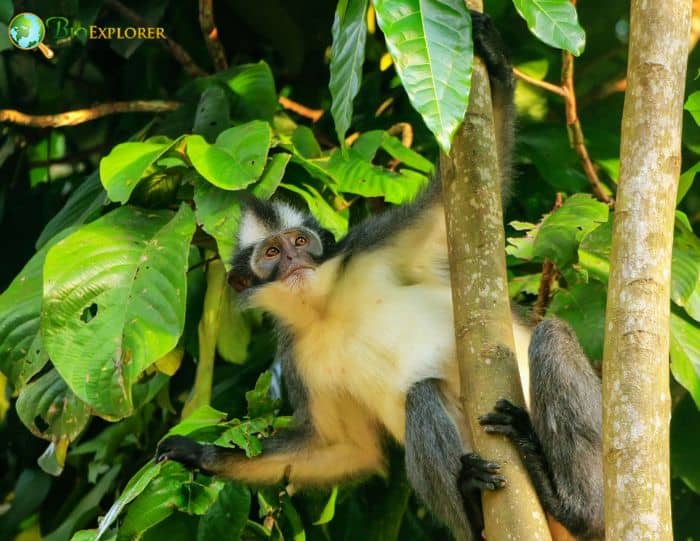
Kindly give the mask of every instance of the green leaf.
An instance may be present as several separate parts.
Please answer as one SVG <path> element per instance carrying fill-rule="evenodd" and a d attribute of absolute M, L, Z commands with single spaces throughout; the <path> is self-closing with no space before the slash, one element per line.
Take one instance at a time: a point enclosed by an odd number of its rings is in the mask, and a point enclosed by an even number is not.
<path fill-rule="evenodd" d="M 55 244 L 73 231 L 67 229 L 57 235 L 46 245 L 35 254 L 0 297 L 0 371 L 6 375 L 16 395 L 24 386 L 48 361 L 48 355 L 45 350 L 40 332 L 40 318 L 42 299 L 42 272 L 47 252 Z"/>
<path fill-rule="evenodd" d="M 292 535 L 291 539 L 294 541 L 306 541 L 306 537 L 304 525 L 298 512 L 292 503 L 291 498 L 286 494 L 280 498 L 280 500 L 283 514 L 287 521 L 291 530 Z"/>
<path fill-rule="evenodd" d="M 143 370 L 175 347 L 184 325 L 188 250 L 195 223 L 193 212 L 184 204 L 176 215 L 169 211 L 144 212 L 130 207 L 122 207 L 85 226 L 54 246 L 47 255 L 44 270 L 44 293 L 41 328 L 46 348 L 56 368 L 76 395 L 95 409 L 96 413 L 110 419 L 122 418 L 132 412 L 131 388 Z"/>
<path fill-rule="evenodd" d="M 580 55 L 585 47 L 585 33 L 579 24 L 575 6 L 568 0 L 512 0 L 519 14 L 526 20 L 529 30 L 543 42 L 554 47 L 567 50 L 576 56 Z"/>
<path fill-rule="evenodd" d="M 316 189 L 309 185 L 305 185 L 306 190 L 294 185 L 288 184 L 281 184 L 282 187 L 298 194 L 304 199 L 308 206 L 311 213 L 318 221 L 323 228 L 331 232 L 337 241 L 347 233 L 348 227 L 348 220 L 347 213 L 343 215 L 337 212 L 330 206 Z"/>
<path fill-rule="evenodd" d="M 692 186 L 694 182 L 696 174 L 700 171 L 700 162 L 697 162 L 696 164 L 681 174 L 679 180 L 678 192 L 677 194 L 676 205 L 678 205 L 683 199 Z M 696 93 L 700 95 L 700 92 Z"/>
<path fill-rule="evenodd" d="M 425 174 L 432 174 L 434 167 L 431 162 L 416 152 L 406 147 L 396 138 L 385 132 L 382 138 L 381 147 L 392 157 L 400 161 L 405 165 Z"/>
<path fill-rule="evenodd" d="M 251 327 L 249 314 L 243 310 L 238 301 L 235 290 L 230 287 L 226 287 L 223 293 L 224 297 L 219 317 L 221 321 L 216 344 L 217 351 L 224 360 L 236 364 L 241 364 L 246 361 L 248 348 L 251 338 Z"/>
<path fill-rule="evenodd" d="M 219 86 L 210 86 L 204 90 L 198 103 L 193 125 L 193 133 L 201 135 L 210 143 L 214 142 L 216 138 L 222 131 L 230 126 L 229 111 L 229 100 L 225 90 Z"/>
<path fill-rule="evenodd" d="M 577 258 L 577 252 L 580 241 L 586 235 L 607 221 L 609 210 L 608 206 L 596 200 L 588 194 L 574 194 L 565 201 L 563 205 L 544 218 L 534 241 L 534 257 L 542 259 L 547 258 L 551 259 L 557 266 L 561 270 L 575 262 Z"/>
<path fill-rule="evenodd" d="M 5 510 L 0 518 L 0 539 L 15 539 L 14 535 L 22 522 L 38 510 L 48 495 L 52 483 L 50 477 L 44 473 L 34 469 L 25 468 L 20 473 L 12 490 L 13 498 L 9 504 L 9 508 Z"/>
<path fill-rule="evenodd" d="M 239 541 L 247 522 L 251 504 L 251 497 L 249 489 L 242 484 L 230 482 L 220 491 L 217 500 L 200 521 L 197 536 L 197 541 Z"/>
<path fill-rule="evenodd" d="M 671 464 L 674 477 L 679 477 L 695 492 L 700 493 L 700 469 L 698 465 L 697 454 L 700 447 L 700 430 L 696 430 L 700 425 L 700 412 L 697 405 L 687 394 L 673 409 L 671 424 Z"/>
<path fill-rule="evenodd" d="M 315 525 L 320 525 L 328 523 L 332 520 L 335 514 L 336 503 L 338 492 L 338 487 L 334 486 L 330 495 L 318 519 L 312 523 Z"/>
<path fill-rule="evenodd" d="M 224 432 L 215 440 L 215 445 L 228 446 L 234 445 L 243 450 L 248 458 L 259 455 L 263 449 L 263 445 L 258 437 L 268 426 L 267 420 L 261 419 L 242 422 L 238 420 L 232 420 L 232 426 Z"/>
<path fill-rule="evenodd" d="M 262 373 L 257 379 L 254 390 L 246 392 L 246 399 L 248 406 L 248 414 L 251 419 L 273 414 L 279 408 L 280 404 L 279 400 L 274 400 L 269 397 L 271 382 L 272 384 L 272 374 L 269 370 Z"/>
<path fill-rule="evenodd" d="M 161 467 L 157 476 L 151 480 L 136 498 L 130 503 L 123 521 L 119 529 L 118 540 L 130 540 L 142 535 L 145 531 L 166 519 L 178 509 L 185 506 L 185 494 L 183 488 L 193 475 L 179 464 L 172 462 L 166 462 Z"/>
<path fill-rule="evenodd" d="M 126 506 L 145 490 L 148 485 L 160 471 L 161 465 L 154 462 L 148 462 L 131 478 L 117 500 L 115 501 L 100 522 L 100 526 L 95 539 L 97 541 L 103 536 Z"/>
<path fill-rule="evenodd" d="M 580 266 L 597 279 L 603 283 L 607 283 L 609 275 L 612 235 L 613 220 L 611 216 L 606 223 L 602 224 L 584 237 L 579 246 L 578 253 L 578 258 Z"/>
<path fill-rule="evenodd" d="M 465 115 L 470 91 L 473 56 L 473 46 L 471 38 L 471 19 L 464 0 L 374 0 L 377 21 L 386 39 L 387 47 L 411 104 L 421 115 L 426 125 L 435 136 L 440 146 L 445 152 L 449 152 L 452 138 Z"/>
<path fill-rule="evenodd" d="M 676 220 L 672 259 L 671 299 L 684 309 L 695 321 L 700 321 L 700 240 L 688 226 L 684 225 L 681 220 Z"/>
<path fill-rule="evenodd" d="M 558 290 L 554 296 L 548 310 L 548 314 L 556 316 L 568 322 L 573 328 L 588 358 L 595 361 L 602 359 L 606 300 L 606 286 L 597 282 L 591 282 L 587 284 L 581 284 L 565 289 Z"/>
<path fill-rule="evenodd" d="M 397 173 L 370 163 L 356 154 L 353 148 L 344 153 L 338 149 L 331 154 L 330 159 L 323 161 L 318 159 L 316 163 L 335 181 L 337 191 L 356 194 L 365 197 L 383 197 L 386 202 L 400 204 L 413 200 L 418 193 L 427 185 L 427 177 L 415 174 L 411 175 L 409 171 L 404 170 Z"/>
<path fill-rule="evenodd" d="M 203 137 L 196 135 L 188 137 L 186 150 L 187 154 L 198 173 L 211 183 L 220 188 L 228 190 L 235 190 L 244 188 L 259 178 L 263 171 L 271 141 L 271 130 L 268 123 L 259 121 L 253 121 L 246 124 L 227 129 L 218 136 L 215 143 L 211 145 L 205 141 Z"/>
<path fill-rule="evenodd" d="M 689 112 L 692 116 L 696 123 L 700 125 L 700 91 L 696 91 L 689 95 L 684 105 L 684 109 Z"/>
<path fill-rule="evenodd" d="M 40 249 L 51 238 L 68 227 L 81 225 L 86 222 L 102 208 L 108 201 L 107 195 L 100 181 L 99 172 L 95 171 L 73 192 L 59 212 L 45 226 L 35 244 L 36 249 Z"/>
<path fill-rule="evenodd" d="M 165 137 L 159 136 L 144 142 L 129 142 L 120 144 L 113 148 L 111 152 L 101 160 L 99 169 L 101 181 L 107 192 L 110 199 L 115 202 L 126 203 L 140 180 L 154 171 L 154 166 L 158 159 L 178 143 L 180 139 L 173 141 Z"/>
<path fill-rule="evenodd" d="M 219 255 L 228 266 L 235 247 L 236 237 L 241 217 L 240 195 L 236 192 L 223 190 L 200 179 L 195 183 L 194 198 L 196 206 L 196 214 L 197 220 L 206 232 L 213 236 L 217 243 Z"/>
<path fill-rule="evenodd" d="M 236 97 L 233 104 L 232 115 L 236 118 L 247 120 L 259 119 L 270 121 L 278 107 L 275 85 L 271 70 L 263 60 L 255 64 L 239 65 L 226 72 L 217 74 L 217 78 L 225 82 L 234 93 Z"/>
<path fill-rule="evenodd" d="M 312 159 L 321 157 L 322 154 L 321 149 L 311 129 L 306 126 L 297 126 L 292 135 L 291 140 L 295 150 L 305 158 Z"/>
<path fill-rule="evenodd" d="M 671 311 L 670 320 L 670 344 L 671 370 L 674 377 L 692 396 L 696 404 L 700 408 L 700 325 L 692 322 Z"/>
<path fill-rule="evenodd" d="M 335 123 L 338 140 L 342 144 L 352 119 L 353 101 L 359 90 L 362 77 L 362 66 L 364 62 L 367 30 L 366 20 L 367 0 L 339 0 L 336 10 L 332 30 L 333 41 L 331 49 L 329 89 L 332 97 L 331 112 Z"/>
<path fill-rule="evenodd" d="M 215 409 L 210 406 L 202 406 L 196 410 L 185 419 L 173 427 L 168 432 L 167 436 L 178 435 L 189 435 L 201 429 L 210 427 L 218 424 L 226 418 L 226 413 Z"/>
<path fill-rule="evenodd" d="M 54 368 L 30 383 L 22 391 L 17 401 L 16 407 L 18 415 L 26 427 L 36 436 L 51 441 L 63 439 L 73 442 L 86 426 L 91 414 L 89 406 L 76 397 Z"/>
<path fill-rule="evenodd" d="M 272 155 L 259 181 L 251 190 L 252 194 L 257 198 L 267 200 L 273 195 L 279 186 L 285 173 L 287 165 L 291 158 L 291 154 L 282 153 Z"/>

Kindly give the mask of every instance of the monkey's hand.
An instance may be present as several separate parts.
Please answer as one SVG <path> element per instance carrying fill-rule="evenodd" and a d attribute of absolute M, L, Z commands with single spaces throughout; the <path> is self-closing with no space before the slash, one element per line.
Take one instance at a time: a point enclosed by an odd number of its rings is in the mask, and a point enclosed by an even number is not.
<path fill-rule="evenodd" d="M 166 438 L 158 445 L 155 457 L 155 462 L 160 463 L 169 460 L 173 460 L 182 464 L 189 469 L 198 469 L 208 474 L 207 469 L 202 467 L 202 460 L 206 446 L 198 443 L 186 437 L 177 435 Z"/>
<path fill-rule="evenodd" d="M 513 404 L 505 399 L 499 399 L 496 404 L 493 411 L 483 416 L 479 417 L 479 422 L 484 428 L 486 432 L 491 433 L 502 434 L 508 437 L 519 449 L 523 455 L 541 454 L 541 448 L 539 440 L 533 428 L 529 415 L 526 410 Z"/>
<path fill-rule="evenodd" d="M 463 494 L 472 494 L 474 490 L 497 490 L 505 486 L 506 482 L 504 476 L 497 474 L 500 470 L 500 466 L 496 463 L 485 460 L 475 453 L 469 453 L 461 457 L 462 467 L 459 477 L 459 487 Z"/>

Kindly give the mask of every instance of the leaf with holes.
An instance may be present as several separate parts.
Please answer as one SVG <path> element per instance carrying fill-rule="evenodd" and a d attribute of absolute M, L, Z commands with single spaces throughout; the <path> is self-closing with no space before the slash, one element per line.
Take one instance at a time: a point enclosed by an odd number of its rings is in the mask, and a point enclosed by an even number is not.
<path fill-rule="evenodd" d="M 22 390 L 27 381 L 45 365 L 48 359 L 40 333 L 40 317 L 42 298 L 42 272 L 46 255 L 50 247 L 71 233 L 74 229 L 65 229 L 35 254 L 0 297 L 0 371 L 7 376 L 15 394 Z"/>
<path fill-rule="evenodd" d="M 50 370 L 25 387 L 17 401 L 16 407 L 18 415 L 25 426 L 36 436 L 51 441 L 66 439 L 71 442 L 80 434 L 87 424 L 90 417 L 90 408 L 71 391 L 56 370 Z"/>
<path fill-rule="evenodd" d="M 362 67 L 365 56 L 365 46 L 367 31 L 366 18 L 367 0 L 339 0 L 336 10 L 332 30 L 333 41 L 331 51 L 329 88 L 332 96 L 331 112 L 335 123 L 338 140 L 342 143 L 351 121 L 353 109 L 353 101 L 359 90 L 362 77 Z"/>
<path fill-rule="evenodd" d="M 585 49 L 585 33 L 578 22 L 576 8 L 570 0 L 513 0 L 514 5 L 521 16 L 526 20 L 529 30 L 542 41 L 554 47 L 567 50 L 578 57 Z"/>
<path fill-rule="evenodd" d="M 254 121 L 225 130 L 217 138 L 213 145 L 206 142 L 202 136 L 197 135 L 189 136 L 187 140 L 186 152 L 197 172 L 208 181 L 218 187 L 227 190 L 236 190 L 244 188 L 258 179 L 263 172 L 271 142 L 272 133 L 268 123 L 260 121 Z"/>
<path fill-rule="evenodd" d="M 143 370 L 175 347 L 184 326 L 188 251 L 195 224 L 193 212 L 184 204 L 176 215 L 169 211 L 146 212 L 129 207 L 121 207 L 75 232 L 49 250 L 44 267 L 44 289 L 41 330 L 47 350 L 56 368 L 74 393 L 102 416 L 109 419 L 121 418 L 133 412 L 131 389 Z"/>
<path fill-rule="evenodd" d="M 377 21 L 385 36 L 388 49 L 402 83 L 414 108 L 418 111 L 444 151 L 449 152 L 453 136 L 465 115 L 470 91 L 473 56 L 473 46 L 471 37 L 471 19 L 464 0 L 374 0 Z"/>

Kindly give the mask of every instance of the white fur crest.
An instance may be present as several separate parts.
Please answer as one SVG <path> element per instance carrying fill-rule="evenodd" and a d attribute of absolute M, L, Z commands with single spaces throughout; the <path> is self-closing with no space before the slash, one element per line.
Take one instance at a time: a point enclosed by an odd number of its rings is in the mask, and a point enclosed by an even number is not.
<path fill-rule="evenodd" d="M 240 247 L 243 248 L 253 245 L 280 231 L 300 226 L 304 220 L 304 216 L 298 211 L 285 203 L 275 201 L 272 205 L 278 223 L 273 226 L 267 223 L 252 209 L 245 211 L 242 217 L 238 234 Z"/>

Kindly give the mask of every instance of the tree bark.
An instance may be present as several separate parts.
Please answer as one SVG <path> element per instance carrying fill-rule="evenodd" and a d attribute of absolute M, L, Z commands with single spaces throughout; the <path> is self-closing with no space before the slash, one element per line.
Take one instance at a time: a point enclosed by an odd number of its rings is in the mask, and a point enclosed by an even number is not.
<path fill-rule="evenodd" d="M 631 22 L 627 86 L 622 124 L 620 179 L 614 220 L 610 278 L 607 303 L 603 374 L 604 414 L 604 442 L 606 540 L 670 540 L 672 536 L 669 461 L 669 335 L 670 279 L 675 201 L 681 160 L 681 125 L 691 11 L 691 0 L 667 0 L 660 2 L 633 0 L 631 4 Z"/>
<path fill-rule="evenodd" d="M 447 227 L 457 351 L 459 361 L 463 407 L 469 423 L 475 451 L 485 458 L 499 462 L 508 483 L 503 490 L 483 493 L 485 538 L 494 541 L 505 539 L 550 540 L 550 535 L 538 499 L 516 450 L 503 436 L 486 435 L 476 419 L 491 410 L 498 398 L 506 397 L 518 404 L 524 404 L 514 352 L 514 342 L 507 285 L 500 187 L 493 115 L 488 77 L 481 60 L 475 59 L 469 107 L 463 124 L 455 137 L 449 157 L 442 154 L 440 163 Z"/>

